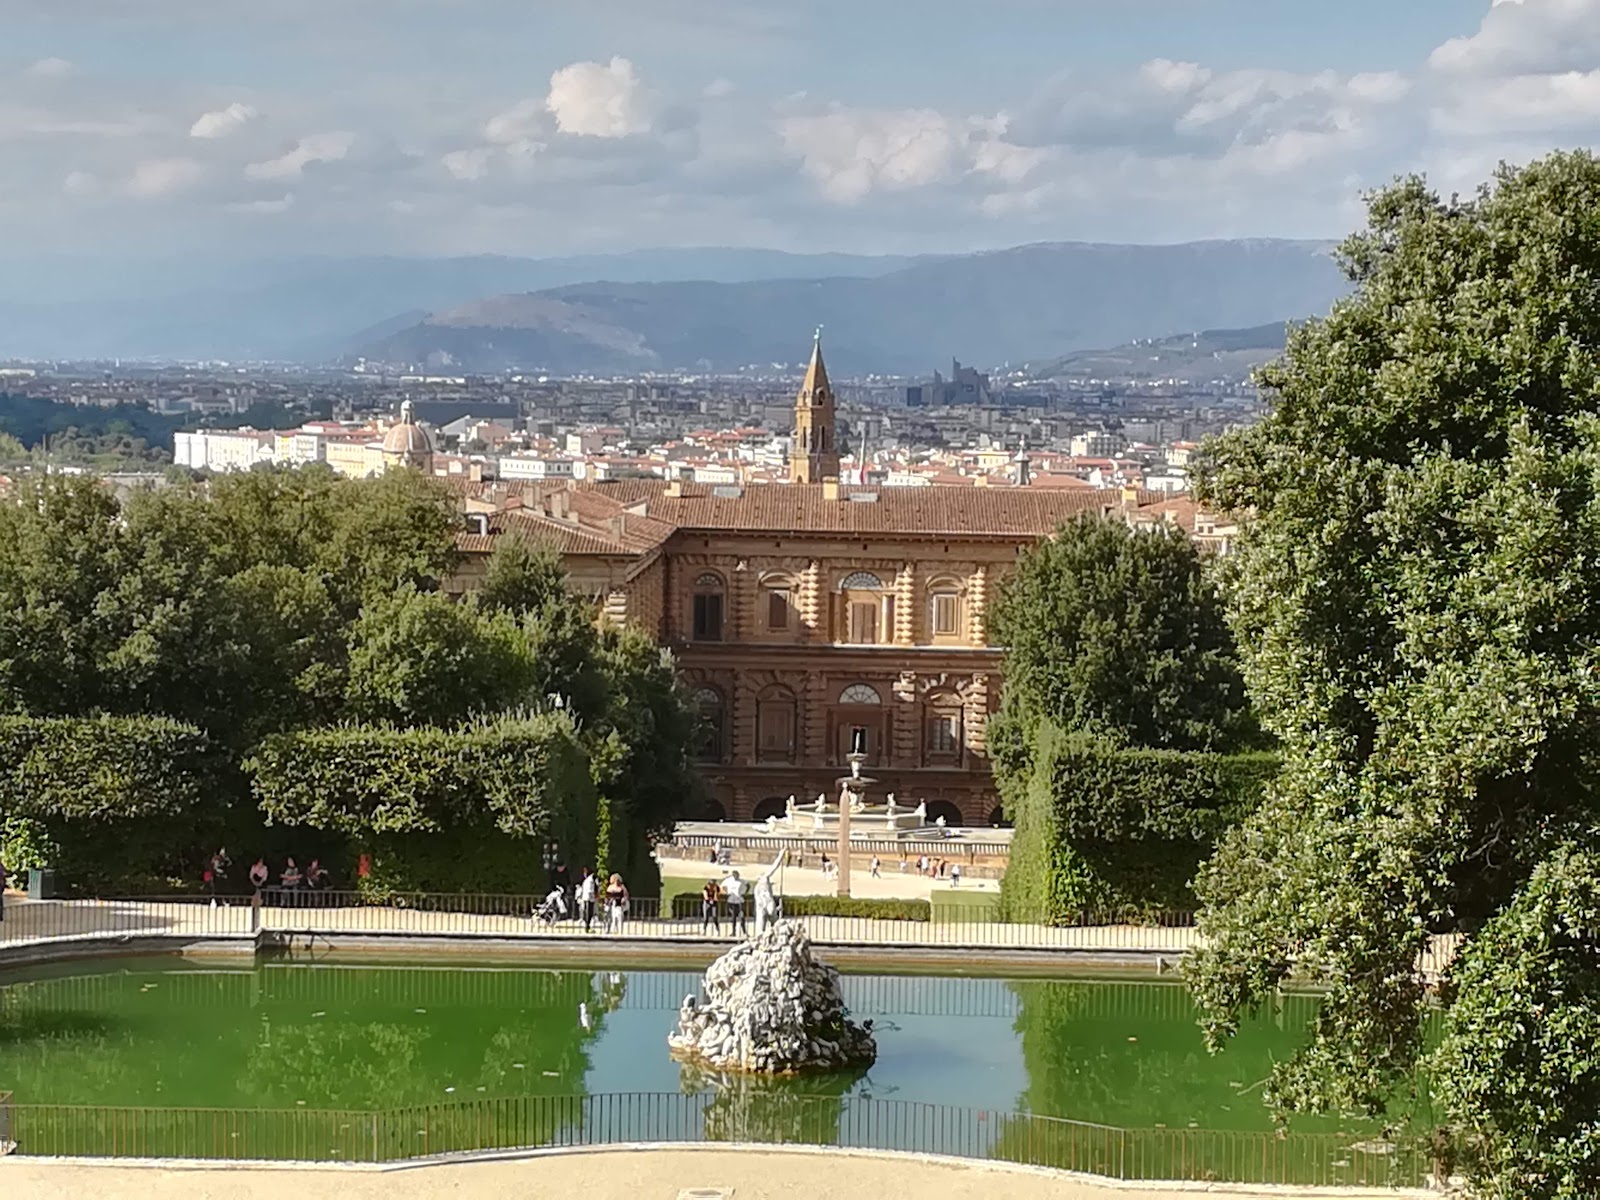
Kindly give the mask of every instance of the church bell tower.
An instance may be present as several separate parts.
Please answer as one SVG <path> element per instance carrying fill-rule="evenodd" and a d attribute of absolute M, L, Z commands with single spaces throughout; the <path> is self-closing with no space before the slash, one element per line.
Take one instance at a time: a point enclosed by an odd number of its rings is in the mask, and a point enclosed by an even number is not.
<path fill-rule="evenodd" d="M 838 479 L 840 460 L 837 438 L 835 399 L 825 368 L 820 344 L 821 328 L 816 332 L 812 356 L 796 402 L 794 433 L 790 456 L 790 481 L 797 483 L 818 483 L 827 478 Z"/>

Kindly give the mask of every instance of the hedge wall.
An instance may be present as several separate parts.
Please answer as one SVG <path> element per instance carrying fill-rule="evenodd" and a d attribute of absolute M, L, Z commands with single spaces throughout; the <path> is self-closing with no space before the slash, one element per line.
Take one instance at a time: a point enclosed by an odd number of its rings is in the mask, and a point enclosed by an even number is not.
<path fill-rule="evenodd" d="M 373 856 L 372 887 L 439 891 L 538 892 L 545 886 L 542 858 L 546 839 L 554 840 L 572 872 L 594 858 L 598 817 L 588 762 L 571 719 L 560 713 L 499 720 L 454 730 L 426 727 L 404 729 L 383 725 L 342 726 L 269 736 L 245 763 L 257 801 L 271 823 L 344 835 L 346 849 L 334 872 L 340 882 L 355 879 L 355 859 L 364 852 Z"/>
<path fill-rule="evenodd" d="M 215 797 L 221 764 L 204 734 L 197 728 L 161 718 L 127 717 L 61 718 L 0 716 L 0 841 L 6 866 L 18 876 L 29 867 L 54 866 L 68 891 L 91 893 L 166 890 L 174 880 L 197 878 L 202 847 L 219 836 L 228 815 L 225 803 L 201 804 Z"/>
<path fill-rule="evenodd" d="M 1189 884 L 1219 835 L 1258 805 L 1265 785 L 1278 771 L 1279 760 L 1272 754 L 1252 753 L 1234 755 L 1129 749 L 1042 723 L 1035 737 L 1028 776 L 1008 787 L 1008 812 L 1015 824 L 1011 856 L 1002 886 L 1002 906 L 1007 919 L 1064 923 L 1085 912 L 1135 916 L 1161 910 L 1192 911 L 1197 904 Z"/>

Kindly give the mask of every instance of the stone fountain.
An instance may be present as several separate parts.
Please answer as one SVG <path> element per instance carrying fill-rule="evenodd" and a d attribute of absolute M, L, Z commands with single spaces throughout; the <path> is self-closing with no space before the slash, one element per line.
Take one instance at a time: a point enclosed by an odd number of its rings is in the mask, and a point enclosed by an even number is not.
<path fill-rule="evenodd" d="M 859 1025 L 848 1018 L 835 968 L 814 959 L 806 931 L 796 922 L 779 921 L 721 956 L 704 974 L 703 999 L 687 996 L 680 1009 L 678 1027 L 667 1039 L 672 1055 L 696 1071 L 772 1075 L 833 1072 L 869 1066 L 877 1057 L 869 1021 Z"/>

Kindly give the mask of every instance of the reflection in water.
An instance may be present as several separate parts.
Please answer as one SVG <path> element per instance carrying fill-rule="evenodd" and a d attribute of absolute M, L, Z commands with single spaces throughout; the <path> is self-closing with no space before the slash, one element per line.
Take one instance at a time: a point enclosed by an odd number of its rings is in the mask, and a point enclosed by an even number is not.
<path fill-rule="evenodd" d="M 843 1098 L 866 1073 L 859 1070 L 831 1075 L 790 1078 L 707 1071 L 685 1064 L 681 1066 L 681 1091 L 703 1097 L 704 1140 L 726 1142 L 833 1144 L 839 1140 Z"/>

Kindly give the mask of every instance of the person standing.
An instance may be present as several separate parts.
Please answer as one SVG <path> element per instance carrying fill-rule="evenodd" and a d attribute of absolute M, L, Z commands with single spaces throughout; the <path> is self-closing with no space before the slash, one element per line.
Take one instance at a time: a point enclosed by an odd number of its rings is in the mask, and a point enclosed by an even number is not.
<path fill-rule="evenodd" d="M 591 931 L 595 913 L 597 890 L 597 880 L 591 868 L 584 868 L 582 878 L 576 893 L 579 912 L 585 932 Z"/>
<path fill-rule="evenodd" d="M 734 871 L 722 882 L 721 890 L 726 897 L 730 919 L 730 931 L 735 937 L 748 935 L 748 927 L 745 914 L 744 885 L 738 871 Z"/>
<path fill-rule="evenodd" d="M 262 858 L 258 858 L 250 869 L 248 875 L 253 891 L 255 900 L 259 901 L 261 897 L 261 890 L 266 884 L 270 874 L 269 869 Z"/>
<path fill-rule="evenodd" d="M 708 927 L 713 927 L 719 937 L 721 932 L 718 908 L 720 897 L 720 889 L 715 879 L 707 879 L 702 890 L 702 935 L 706 932 Z"/>
<path fill-rule="evenodd" d="M 621 934 L 629 900 L 629 894 L 620 874 L 613 873 L 608 881 L 605 892 L 608 932 Z"/>
<path fill-rule="evenodd" d="M 959 887 L 961 879 L 961 868 L 959 862 L 951 866 L 950 873 L 951 881 L 953 887 Z"/>
<path fill-rule="evenodd" d="M 875 855 L 871 858 L 870 871 L 871 878 L 881 878 L 881 862 L 879 856 Z"/>

